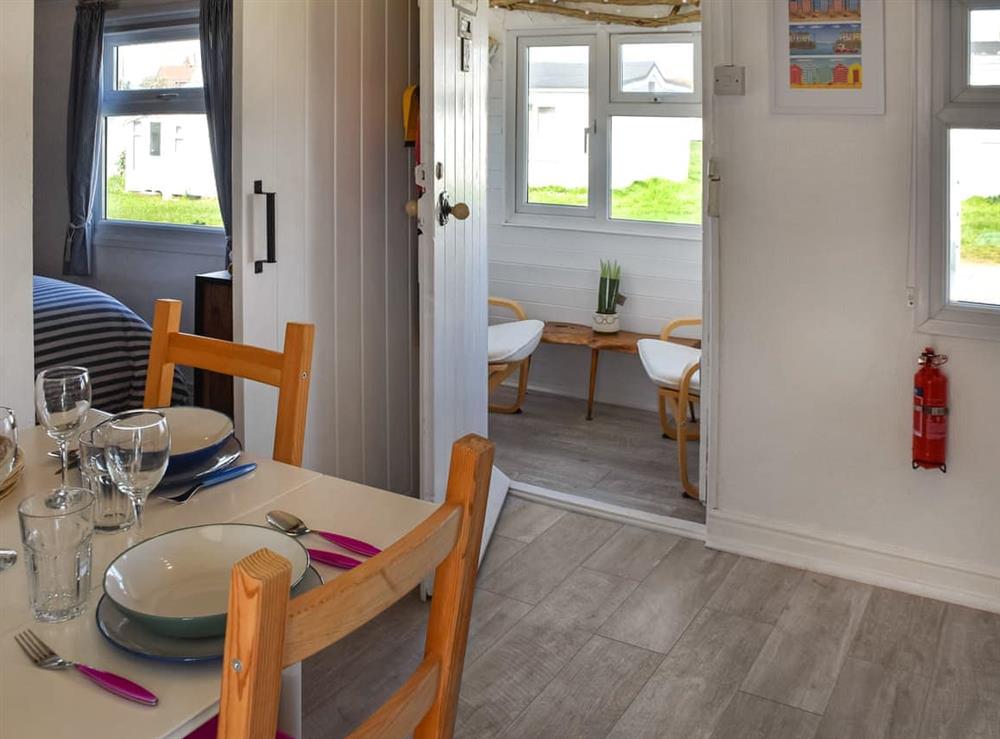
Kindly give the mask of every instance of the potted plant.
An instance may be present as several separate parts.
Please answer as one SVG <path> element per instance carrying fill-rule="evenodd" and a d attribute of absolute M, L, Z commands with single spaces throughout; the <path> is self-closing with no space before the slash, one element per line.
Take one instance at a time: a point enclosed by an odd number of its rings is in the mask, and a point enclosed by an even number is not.
<path fill-rule="evenodd" d="M 624 304 L 625 298 L 619 291 L 621 275 L 621 266 L 617 261 L 607 260 L 601 260 L 601 266 L 598 295 L 598 303 L 597 310 L 593 315 L 593 331 L 601 333 L 615 333 L 620 329 L 618 307 Z"/>

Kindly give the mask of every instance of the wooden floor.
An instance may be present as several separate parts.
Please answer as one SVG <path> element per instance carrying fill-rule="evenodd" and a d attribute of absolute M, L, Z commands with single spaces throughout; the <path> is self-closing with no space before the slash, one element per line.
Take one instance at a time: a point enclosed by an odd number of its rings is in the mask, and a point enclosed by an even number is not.
<path fill-rule="evenodd" d="M 597 403 L 593 421 L 585 420 L 585 401 L 533 391 L 528 393 L 521 415 L 489 414 L 489 435 L 497 443 L 496 464 L 514 480 L 653 513 L 704 523 L 705 511 L 700 502 L 683 497 L 678 472 L 676 442 L 663 438 L 657 413 Z M 697 484 L 698 442 L 689 443 L 688 457 L 690 473 Z M 513 398 L 513 391 L 503 386 L 494 395 L 494 400 L 504 403 Z"/>
<path fill-rule="evenodd" d="M 456 735 L 470 739 L 659 738 L 696 739 L 997 739 L 1000 735 L 1000 616 L 706 549 L 702 543 L 509 498 L 478 580 Z M 409 596 L 384 616 L 304 665 L 305 737 L 342 737 L 400 684 L 420 659 L 428 606 Z"/>

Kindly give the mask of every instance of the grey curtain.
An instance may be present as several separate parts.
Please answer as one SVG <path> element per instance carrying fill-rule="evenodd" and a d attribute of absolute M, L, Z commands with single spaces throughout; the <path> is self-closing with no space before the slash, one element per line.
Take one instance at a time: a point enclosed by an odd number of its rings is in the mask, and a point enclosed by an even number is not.
<path fill-rule="evenodd" d="M 220 209 L 226 237 L 226 267 L 231 269 L 232 223 L 232 68 L 233 0 L 200 0 L 200 38 L 206 110 L 215 177 Z"/>
<path fill-rule="evenodd" d="M 101 71 L 103 50 L 104 8 L 102 3 L 81 3 L 76 9 L 67 122 L 67 175 L 69 218 L 64 244 L 63 275 L 90 275 L 92 270 L 93 202 L 97 182 L 100 127 Z"/>

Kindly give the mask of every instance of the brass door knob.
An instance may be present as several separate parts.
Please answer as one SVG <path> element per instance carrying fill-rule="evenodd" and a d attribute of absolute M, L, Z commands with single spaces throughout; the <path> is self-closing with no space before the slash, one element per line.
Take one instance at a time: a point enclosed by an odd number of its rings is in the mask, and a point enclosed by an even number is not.
<path fill-rule="evenodd" d="M 416 200 L 412 199 L 407 201 L 406 202 L 404 208 L 407 215 L 411 217 L 417 217 L 418 213 L 418 204 Z"/>
<path fill-rule="evenodd" d="M 451 205 L 447 191 L 443 191 L 439 197 L 439 223 L 443 226 L 447 224 L 450 216 L 454 216 L 457 220 L 466 220 L 471 213 L 469 206 L 461 202 Z"/>

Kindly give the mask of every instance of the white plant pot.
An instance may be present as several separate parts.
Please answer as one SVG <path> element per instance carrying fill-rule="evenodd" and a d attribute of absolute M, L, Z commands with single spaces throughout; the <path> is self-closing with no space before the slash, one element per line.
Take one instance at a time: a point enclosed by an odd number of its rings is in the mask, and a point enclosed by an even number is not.
<path fill-rule="evenodd" d="M 594 312 L 592 326 L 594 332 L 601 333 L 614 333 L 620 330 L 619 314 L 605 314 Z"/>

